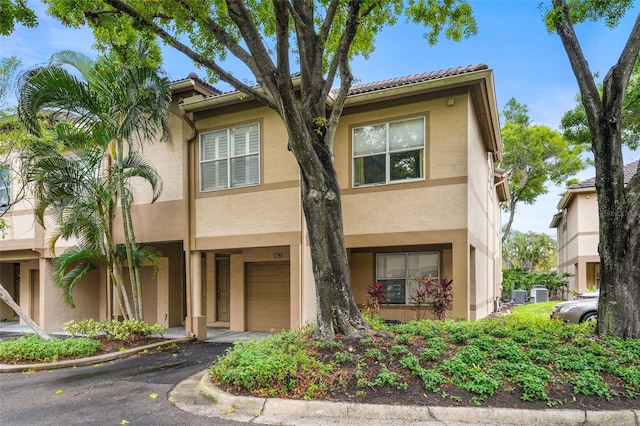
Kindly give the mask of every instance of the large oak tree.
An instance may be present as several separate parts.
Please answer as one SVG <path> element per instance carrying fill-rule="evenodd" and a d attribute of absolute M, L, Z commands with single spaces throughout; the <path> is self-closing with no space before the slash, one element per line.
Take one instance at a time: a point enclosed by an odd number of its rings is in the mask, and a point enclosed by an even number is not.
<path fill-rule="evenodd" d="M 640 338 L 640 174 L 636 173 L 625 187 L 623 169 L 622 141 L 623 117 L 622 112 L 629 81 L 640 51 L 640 14 L 636 19 L 625 45 L 617 61 L 603 79 L 601 92 L 594 80 L 594 76 L 584 55 L 573 25 L 581 21 L 603 19 L 608 26 L 614 27 L 633 4 L 631 0 L 611 1 L 581 1 L 552 0 L 546 22 L 549 28 L 559 35 L 578 83 L 591 137 L 591 146 L 594 156 L 596 172 L 596 188 L 599 215 L 600 295 L 597 331 L 602 335 L 611 335 L 623 338 Z"/>
<path fill-rule="evenodd" d="M 380 2 L 376 0 L 250 0 L 187 0 L 165 1 L 135 0 L 45 0 L 50 6 L 49 12 L 66 24 L 75 26 L 87 24 L 93 28 L 97 40 L 127 56 L 127 47 L 140 37 L 158 39 L 181 52 L 209 72 L 209 76 L 223 81 L 276 111 L 282 119 L 288 133 L 288 141 L 281 141 L 295 155 L 301 174 L 301 197 L 308 230 L 316 289 L 318 337 L 331 340 L 336 333 L 357 334 L 368 327 L 354 301 L 350 286 L 342 218 L 340 190 L 332 159 L 333 138 L 353 77 L 348 63 L 354 55 L 366 55 L 374 49 L 374 36 L 385 26 L 396 24 L 399 15 L 428 28 L 428 42 L 435 43 L 442 31 L 447 37 L 458 40 L 475 32 L 476 25 L 466 0 L 397 0 Z M 256 79 L 250 84 L 237 77 L 244 71 L 226 65 L 225 60 L 234 56 Z M 294 86 L 291 66 L 299 67 L 299 87 Z"/>

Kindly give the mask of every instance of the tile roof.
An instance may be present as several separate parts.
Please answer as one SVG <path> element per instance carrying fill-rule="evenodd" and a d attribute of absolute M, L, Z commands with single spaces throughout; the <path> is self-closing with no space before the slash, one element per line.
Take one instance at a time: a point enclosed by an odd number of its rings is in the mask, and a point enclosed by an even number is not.
<path fill-rule="evenodd" d="M 488 69 L 487 64 L 477 64 L 458 67 L 418 74 L 400 77 L 374 82 L 365 83 L 352 86 L 349 91 L 349 96 L 367 93 L 385 89 L 404 86 L 442 78 L 461 75 Z M 212 92 L 210 96 L 216 96 L 228 93 L 235 92 L 235 89 L 228 92 L 223 92 L 205 82 L 194 73 L 190 73 L 187 78 L 173 82 L 174 83 L 191 79 L 201 86 L 206 88 Z M 291 75 L 293 77 L 300 76 L 299 71 Z"/>
<path fill-rule="evenodd" d="M 356 95 L 375 91 L 385 89 L 403 86 L 448 77 L 455 76 L 488 69 L 487 64 L 479 64 L 459 67 L 419 74 L 396 78 L 375 82 L 361 84 L 352 86 L 349 91 L 349 95 Z"/>
<path fill-rule="evenodd" d="M 637 172 L 640 160 L 627 164 L 624 168 L 624 181 L 625 185 L 628 184 L 631 179 L 635 174 Z M 568 190 L 574 189 L 595 188 L 595 177 L 591 177 L 576 184 L 569 186 Z"/>
<path fill-rule="evenodd" d="M 191 72 L 186 78 L 170 82 L 173 84 L 180 82 L 189 80 L 193 80 L 197 85 L 203 88 L 207 91 L 211 92 L 209 96 L 215 96 L 224 93 L 212 85 L 208 83 L 199 77 L 195 72 Z"/>

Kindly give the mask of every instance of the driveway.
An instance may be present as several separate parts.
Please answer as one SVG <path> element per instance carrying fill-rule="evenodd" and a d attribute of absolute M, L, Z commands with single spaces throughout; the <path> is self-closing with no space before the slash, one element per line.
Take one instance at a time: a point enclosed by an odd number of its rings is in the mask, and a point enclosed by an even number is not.
<path fill-rule="evenodd" d="M 188 342 L 160 351 L 153 351 L 99 365 L 26 373 L 0 373 L 0 422 L 3 426 L 24 425 L 96 424 L 103 425 L 218 425 L 241 424 L 232 421 L 196 416 L 180 410 L 168 402 L 168 394 L 176 384 L 198 372 L 204 370 L 231 345 L 226 343 Z"/>

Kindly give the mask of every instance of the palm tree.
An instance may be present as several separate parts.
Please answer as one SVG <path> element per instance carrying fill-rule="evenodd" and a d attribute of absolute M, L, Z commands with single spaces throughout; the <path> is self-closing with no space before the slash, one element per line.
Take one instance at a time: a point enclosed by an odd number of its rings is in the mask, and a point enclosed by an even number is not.
<path fill-rule="evenodd" d="M 123 66 L 113 54 L 100 57 L 95 61 L 77 52 L 63 51 L 53 55 L 49 65 L 28 70 L 22 77 L 19 93 L 18 112 L 25 125 L 33 134 L 39 135 L 40 130 L 36 117 L 39 111 L 45 109 L 52 110 L 67 117 L 77 129 L 89 135 L 93 145 L 100 149 L 109 159 L 109 175 L 113 182 L 123 220 L 124 245 L 133 295 L 135 318 L 143 319 L 143 311 L 139 267 L 136 254 L 141 250 L 137 247 L 131 213 L 132 196 L 128 180 L 134 176 L 142 177 L 150 183 L 153 191 L 153 201 L 157 200 L 162 190 L 162 181 L 156 172 L 144 159 L 139 152 L 143 144 L 158 139 L 162 141 L 168 138 L 167 116 L 171 100 L 169 81 L 157 67 L 146 65 Z M 139 53 L 143 63 L 146 55 L 146 50 L 142 45 Z M 69 71 L 68 67 L 74 69 L 75 73 Z"/>

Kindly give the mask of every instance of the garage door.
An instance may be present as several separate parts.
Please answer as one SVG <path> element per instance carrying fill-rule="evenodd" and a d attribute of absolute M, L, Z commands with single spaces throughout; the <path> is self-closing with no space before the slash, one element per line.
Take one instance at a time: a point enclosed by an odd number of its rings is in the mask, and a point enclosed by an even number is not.
<path fill-rule="evenodd" d="M 251 331 L 264 331 L 289 329 L 290 323 L 290 277 L 289 264 L 283 262 L 253 263 L 247 265 L 246 275 L 247 289 L 247 329 Z"/>

